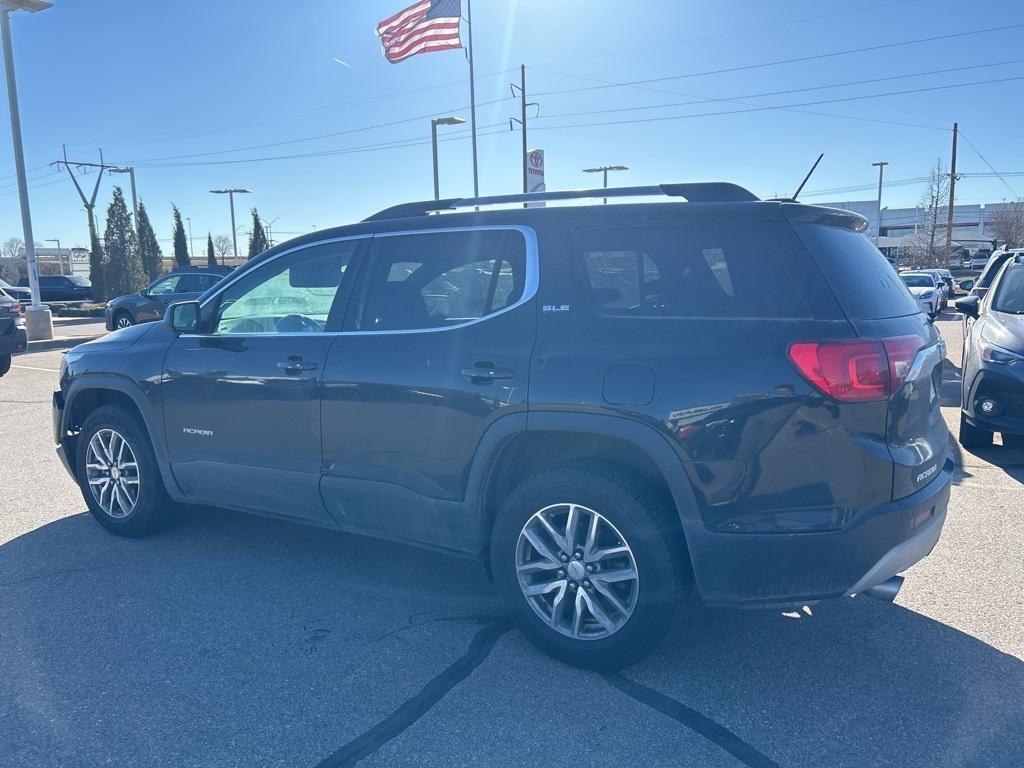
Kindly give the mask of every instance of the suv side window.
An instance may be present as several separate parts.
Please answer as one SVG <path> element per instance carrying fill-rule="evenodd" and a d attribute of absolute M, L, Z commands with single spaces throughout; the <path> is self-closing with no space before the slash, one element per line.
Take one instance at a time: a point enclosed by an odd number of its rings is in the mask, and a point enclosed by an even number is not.
<path fill-rule="evenodd" d="M 153 283 L 149 289 L 149 294 L 153 296 L 165 295 L 177 293 L 177 286 L 181 278 L 181 275 L 172 275 L 159 279 Z"/>
<path fill-rule="evenodd" d="M 526 283 L 526 247 L 523 235 L 515 230 L 466 230 L 377 236 L 374 241 L 374 253 L 359 324 L 360 330 L 414 330 L 450 327 L 491 315 L 513 305 L 522 297 Z"/>
<path fill-rule="evenodd" d="M 199 273 L 187 273 L 182 275 L 179 283 L 177 292 L 182 293 L 199 293 L 203 291 L 203 280 L 205 276 Z"/>
<path fill-rule="evenodd" d="M 347 240 L 314 245 L 277 257 L 258 267 L 230 285 L 213 300 L 218 302 L 212 329 L 217 334 L 276 334 L 322 332 L 333 318 L 331 312 L 344 280 L 351 277 L 349 266 L 362 240 Z"/>
<path fill-rule="evenodd" d="M 722 222 L 705 221 L 580 228 L 574 232 L 579 264 L 589 305 L 599 314 L 635 317 L 750 318 L 807 318 L 815 315 L 806 293 L 817 276 L 791 264 L 763 224 L 751 222 L 739 227 Z"/>

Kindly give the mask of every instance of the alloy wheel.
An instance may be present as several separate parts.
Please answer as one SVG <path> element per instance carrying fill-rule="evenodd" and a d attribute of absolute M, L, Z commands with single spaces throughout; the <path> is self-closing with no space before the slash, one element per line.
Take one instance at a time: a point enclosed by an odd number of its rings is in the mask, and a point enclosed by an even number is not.
<path fill-rule="evenodd" d="M 89 441 L 86 457 L 86 472 L 88 485 L 93 498 L 103 511 L 112 518 L 123 519 L 132 513 L 139 499 L 140 481 L 138 465 L 134 452 L 127 441 L 119 432 L 109 428 L 98 430 Z"/>
<path fill-rule="evenodd" d="M 116 328 L 120 329 L 130 327 L 134 324 L 133 323 L 130 317 L 126 315 L 122 314 L 117 318 L 116 323 Z"/>
<path fill-rule="evenodd" d="M 570 638 L 582 640 L 596 640 L 608 637 L 624 627 L 636 607 L 639 589 L 639 578 L 635 558 L 627 541 L 609 520 L 594 510 L 571 502 L 547 506 L 534 513 L 523 527 L 516 544 L 515 563 L 522 593 L 533 610 L 549 627 Z"/>

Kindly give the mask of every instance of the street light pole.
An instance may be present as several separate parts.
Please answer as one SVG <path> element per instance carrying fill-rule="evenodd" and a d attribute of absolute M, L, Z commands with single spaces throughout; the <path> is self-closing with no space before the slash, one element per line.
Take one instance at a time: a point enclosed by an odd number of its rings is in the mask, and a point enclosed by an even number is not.
<path fill-rule="evenodd" d="M 192 233 L 191 225 L 191 221 L 190 217 L 186 217 L 186 219 L 189 235 L 189 256 L 190 262 L 194 255 L 194 243 Z"/>
<path fill-rule="evenodd" d="M 244 188 L 231 188 L 232 189 L 209 190 L 214 194 L 228 194 L 230 202 L 232 231 L 233 247 L 233 255 L 237 260 L 238 256 L 237 237 L 237 232 L 235 220 L 234 193 L 245 194 L 251 193 L 251 190 Z"/>
<path fill-rule="evenodd" d="M 630 169 L 626 166 L 616 165 L 614 166 L 604 166 L 586 169 L 583 170 L 584 173 L 597 173 L 599 172 L 603 174 L 603 188 L 607 189 L 608 185 L 608 171 L 626 171 Z M 607 198 L 604 198 L 604 204 L 607 204 Z"/>
<path fill-rule="evenodd" d="M 136 235 L 139 236 L 139 221 L 138 202 L 134 167 L 130 166 L 129 167 L 109 168 L 108 173 L 128 173 L 130 176 L 130 182 L 133 205 L 133 213 Z"/>
<path fill-rule="evenodd" d="M 454 116 L 437 118 L 431 120 L 432 142 L 433 170 L 434 200 L 439 200 L 439 185 L 438 152 L 437 125 L 459 125 L 465 122 L 464 118 Z"/>
<path fill-rule="evenodd" d="M 12 134 L 12 139 L 26 254 L 27 268 L 32 301 L 26 312 L 26 328 L 30 340 L 49 339 L 53 337 L 52 317 L 50 311 L 40 300 L 37 264 L 31 218 L 15 74 L 10 26 L 10 13 L 16 10 L 23 10 L 34 13 L 51 7 L 51 3 L 40 0 L 0 0 L 0 36 L 2 40 Z"/>
<path fill-rule="evenodd" d="M 53 239 L 47 239 L 46 242 L 56 242 L 58 252 L 57 256 L 62 276 L 64 274 L 63 270 L 64 266 L 63 256 L 61 252 L 60 241 L 58 237 Z M 69 273 L 70 271 L 70 262 L 69 264 Z"/>
<path fill-rule="evenodd" d="M 875 244 L 877 249 L 881 235 L 882 196 L 882 192 L 884 167 L 888 165 L 887 161 L 872 162 L 873 167 L 879 167 L 879 175 L 877 199 L 878 214 L 877 215 L 878 220 L 877 223 Z"/>

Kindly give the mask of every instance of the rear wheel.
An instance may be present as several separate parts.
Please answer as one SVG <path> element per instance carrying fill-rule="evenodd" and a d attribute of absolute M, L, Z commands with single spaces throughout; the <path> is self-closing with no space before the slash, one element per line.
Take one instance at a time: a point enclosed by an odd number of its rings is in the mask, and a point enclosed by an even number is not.
<path fill-rule="evenodd" d="M 960 422 L 959 442 L 964 447 L 970 449 L 984 448 L 991 446 L 993 439 L 993 432 L 976 427 L 968 423 L 963 413 L 961 413 Z"/>
<path fill-rule="evenodd" d="M 512 492 L 497 516 L 491 543 L 491 561 L 496 584 L 507 608 L 527 636 L 544 651 L 568 663 L 592 669 L 614 669 L 630 663 L 649 653 L 662 639 L 671 624 L 687 582 L 682 538 L 672 512 L 638 481 L 608 466 L 561 466 L 529 478 Z"/>
<path fill-rule="evenodd" d="M 135 416 L 116 406 L 104 406 L 91 413 L 83 423 L 77 443 L 76 470 L 83 496 L 93 516 L 112 533 L 127 537 L 142 537 L 155 531 L 166 523 L 170 506 L 148 438 Z"/>
<path fill-rule="evenodd" d="M 0 355 L 0 376 L 2 376 L 9 372 L 12 364 L 12 355 L 8 354 Z"/>
<path fill-rule="evenodd" d="M 131 315 L 127 312 L 122 311 L 117 314 L 114 319 L 114 325 L 115 329 L 127 328 L 133 326 L 135 323 Z"/>

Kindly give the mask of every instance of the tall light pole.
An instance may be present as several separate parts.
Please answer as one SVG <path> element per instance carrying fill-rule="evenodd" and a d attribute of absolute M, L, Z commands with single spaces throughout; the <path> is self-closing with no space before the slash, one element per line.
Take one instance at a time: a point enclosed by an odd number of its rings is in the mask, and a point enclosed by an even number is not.
<path fill-rule="evenodd" d="M 52 317 L 50 311 L 40 300 L 36 254 L 32 229 L 15 73 L 10 26 L 10 14 L 14 11 L 21 10 L 33 13 L 50 8 L 52 4 L 43 0 L 0 0 L 0 35 L 4 52 L 4 60 L 12 133 L 12 139 L 27 261 L 27 268 L 32 301 L 26 312 L 27 333 L 31 340 L 53 338 Z"/>
<path fill-rule="evenodd" d="M 135 176 L 135 168 L 130 166 L 126 167 L 108 168 L 108 173 L 126 173 L 130 174 L 130 182 L 133 205 L 133 213 L 136 235 L 139 236 L 139 218 L 138 203 Z"/>
<path fill-rule="evenodd" d="M 434 197 L 435 201 L 439 199 L 439 186 L 438 153 L 437 125 L 458 125 L 466 122 L 463 118 L 455 116 L 436 118 L 431 120 L 432 140 L 433 171 Z"/>
<path fill-rule="evenodd" d="M 251 190 L 244 188 L 231 188 L 231 189 L 209 190 L 214 194 L 229 194 L 230 203 L 232 229 L 233 249 L 233 256 L 238 259 L 237 232 L 235 221 L 234 194 L 246 194 L 251 193 Z"/>
<path fill-rule="evenodd" d="M 596 173 L 601 172 L 603 175 L 603 188 L 608 188 L 608 171 L 626 171 L 630 169 L 626 166 L 616 165 L 614 166 L 604 166 L 586 169 L 583 170 L 584 173 Z M 607 198 L 604 198 L 604 204 L 607 204 Z"/>
<path fill-rule="evenodd" d="M 884 167 L 888 165 L 887 161 L 872 162 L 873 167 L 879 167 L 879 175 L 877 199 L 877 205 L 878 209 L 877 218 L 877 225 L 875 243 L 877 249 L 880 240 L 881 234 L 882 195 L 883 178 L 884 172 Z"/>

